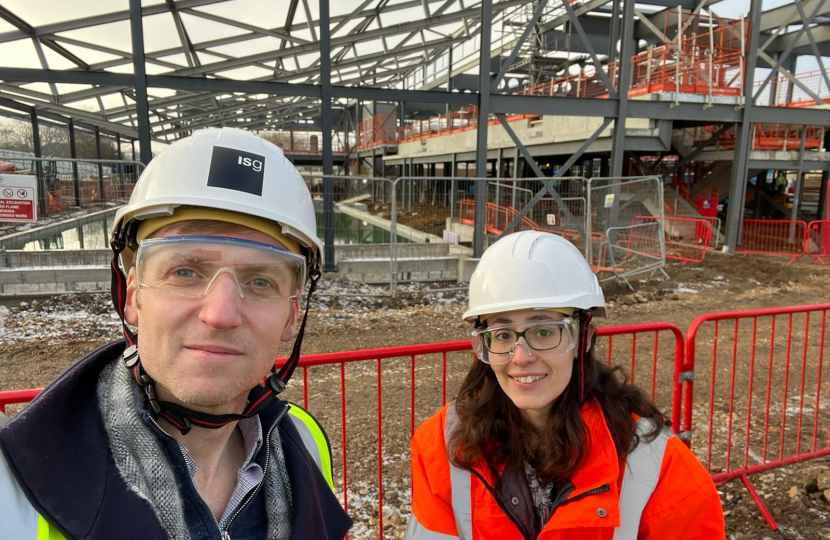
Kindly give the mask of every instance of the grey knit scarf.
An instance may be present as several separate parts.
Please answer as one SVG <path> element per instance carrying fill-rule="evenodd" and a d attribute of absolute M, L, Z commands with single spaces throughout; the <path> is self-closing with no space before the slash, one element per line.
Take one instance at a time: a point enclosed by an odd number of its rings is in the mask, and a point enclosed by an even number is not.
<path fill-rule="evenodd" d="M 190 540 L 191 536 L 185 523 L 183 505 L 174 474 L 156 434 L 142 420 L 136 408 L 133 387 L 128 370 L 121 366 L 119 357 L 105 367 L 100 374 L 97 387 L 98 402 L 114 460 L 121 477 L 131 490 L 150 505 L 170 540 Z M 285 460 L 278 429 L 274 428 L 271 433 L 271 452 L 264 482 L 268 520 L 267 540 L 288 540 L 291 535 L 291 488 L 285 465 Z"/>

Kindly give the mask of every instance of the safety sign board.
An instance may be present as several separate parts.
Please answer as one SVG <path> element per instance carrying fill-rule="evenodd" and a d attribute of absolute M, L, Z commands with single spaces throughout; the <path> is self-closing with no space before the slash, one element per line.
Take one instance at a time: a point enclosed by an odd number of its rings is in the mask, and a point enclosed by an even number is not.
<path fill-rule="evenodd" d="M 555 226 L 556 224 L 556 215 L 554 214 L 546 214 L 546 221 L 549 226 Z"/>
<path fill-rule="evenodd" d="M 32 175 L 9 175 L 0 175 L 0 222 L 33 222 L 37 220 L 37 202 L 36 177 Z"/>
<path fill-rule="evenodd" d="M 610 208 L 614 205 L 615 196 L 614 194 L 607 194 L 605 197 L 605 202 L 604 207 L 606 208 Z"/>

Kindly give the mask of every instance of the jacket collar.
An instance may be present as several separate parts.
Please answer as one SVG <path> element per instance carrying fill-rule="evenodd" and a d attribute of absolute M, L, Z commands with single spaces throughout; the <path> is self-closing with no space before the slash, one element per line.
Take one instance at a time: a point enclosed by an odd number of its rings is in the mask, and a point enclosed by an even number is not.
<path fill-rule="evenodd" d="M 115 466 L 97 403 L 96 391 L 99 375 L 104 366 L 120 357 L 125 347 L 123 340 L 100 348 L 76 362 L 0 430 L 0 447 L 18 483 L 33 507 L 68 538 L 106 538 L 115 530 L 119 531 L 119 540 L 163 540 L 166 535 L 148 504 L 127 488 Z M 305 488 L 292 490 L 292 539 L 317 538 L 343 538 L 351 522 L 319 472 L 304 447 L 301 436 L 291 422 L 281 422 L 279 426 L 290 484 Z M 278 401 L 259 413 L 264 426 L 270 427 L 284 402 Z"/>

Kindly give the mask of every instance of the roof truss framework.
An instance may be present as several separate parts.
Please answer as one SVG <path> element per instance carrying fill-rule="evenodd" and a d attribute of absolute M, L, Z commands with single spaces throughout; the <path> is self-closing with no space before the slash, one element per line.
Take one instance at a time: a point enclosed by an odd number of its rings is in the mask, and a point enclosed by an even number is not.
<path fill-rule="evenodd" d="M 320 55 L 323 38 L 319 20 L 314 19 L 315 0 L 279 0 L 278 17 L 262 16 L 261 20 L 278 22 L 281 26 L 265 27 L 230 18 L 222 8 L 241 0 L 162 0 L 141 10 L 144 21 L 153 16 L 167 17 L 175 31 L 177 44 L 143 52 L 150 97 L 147 101 L 152 138 L 164 141 L 202 125 L 227 125 L 267 128 L 319 118 L 321 91 Z M 373 99 L 369 89 L 426 90 L 445 84 L 446 75 L 411 88 L 409 77 L 430 67 L 453 48 L 477 38 L 481 22 L 481 1 L 464 0 L 351 0 L 351 10 L 329 18 L 330 78 L 334 97 Z M 106 132 L 136 137 L 138 120 L 135 78 L 129 71 L 136 60 L 132 50 L 81 38 L 85 29 L 130 21 L 130 10 L 41 25 L 25 20 L 11 9 L 0 6 L 0 17 L 15 28 L 0 34 L 0 45 L 20 40 L 31 40 L 40 62 L 39 76 L 15 79 L 13 70 L 0 65 L 0 97 L 100 126 Z M 763 13 L 761 35 L 770 53 L 806 49 L 817 55 L 830 46 L 829 0 L 804 0 Z M 561 32 L 565 22 L 578 16 L 584 22 L 575 26 L 581 37 L 573 51 L 602 56 L 609 46 L 597 47 L 596 43 L 608 43 L 610 5 L 607 0 L 582 1 L 568 12 L 546 16 L 539 23 L 545 32 Z M 634 35 L 655 38 L 661 27 L 657 11 L 673 1 L 653 0 L 641 3 Z M 520 9 L 536 5 L 530 0 L 493 0 L 492 24 Z M 202 20 L 229 28 L 225 37 L 197 40 L 192 26 Z M 73 67 L 54 77 L 44 75 L 50 67 L 44 48 L 70 62 Z M 715 2 L 711 0 L 680 0 L 684 8 L 698 11 Z M 475 54 L 465 61 L 456 51 L 453 71 L 478 64 Z M 493 57 L 512 51 L 517 41 L 494 44 Z M 793 25 L 806 18 L 804 12 L 815 15 L 810 29 L 799 33 Z M 477 97 L 443 95 L 442 102 L 477 103 Z M 60 83 L 71 81 L 88 87 L 60 91 Z M 439 97 L 403 93 L 415 100 L 434 101 Z M 160 97 L 152 97 L 155 84 L 170 90 Z M 31 81 L 48 82 L 48 92 L 43 85 L 31 85 Z M 250 91 L 262 82 L 262 92 Z M 550 0 L 551 7 L 561 2 Z"/>

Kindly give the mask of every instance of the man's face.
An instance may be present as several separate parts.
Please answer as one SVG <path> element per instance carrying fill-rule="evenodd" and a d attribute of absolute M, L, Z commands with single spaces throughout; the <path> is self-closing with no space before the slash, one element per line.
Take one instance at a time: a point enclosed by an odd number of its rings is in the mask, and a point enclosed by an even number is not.
<path fill-rule="evenodd" d="M 191 408 L 203 410 L 230 405 L 228 412 L 235 412 L 242 407 L 248 394 L 268 373 L 278 355 L 280 343 L 290 341 L 295 333 L 299 304 L 297 299 L 282 299 L 257 302 L 242 300 L 231 273 L 220 274 L 207 294 L 199 298 L 187 298 L 148 288 L 139 288 L 134 267 L 128 277 L 125 318 L 128 323 L 138 327 L 140 357 L 143 367 L 156 383 L 160 399 L 182 403 Z M 280 243 L 266 234 L 230 224 L 226 229 L 212 227 L 209 232 L 187 231 L 188 235 L 207 235 L 245 239 L 281 247 Z M 181 224 L 172 224 L 152 234 L 153 238 L 178 235 Z"/>

